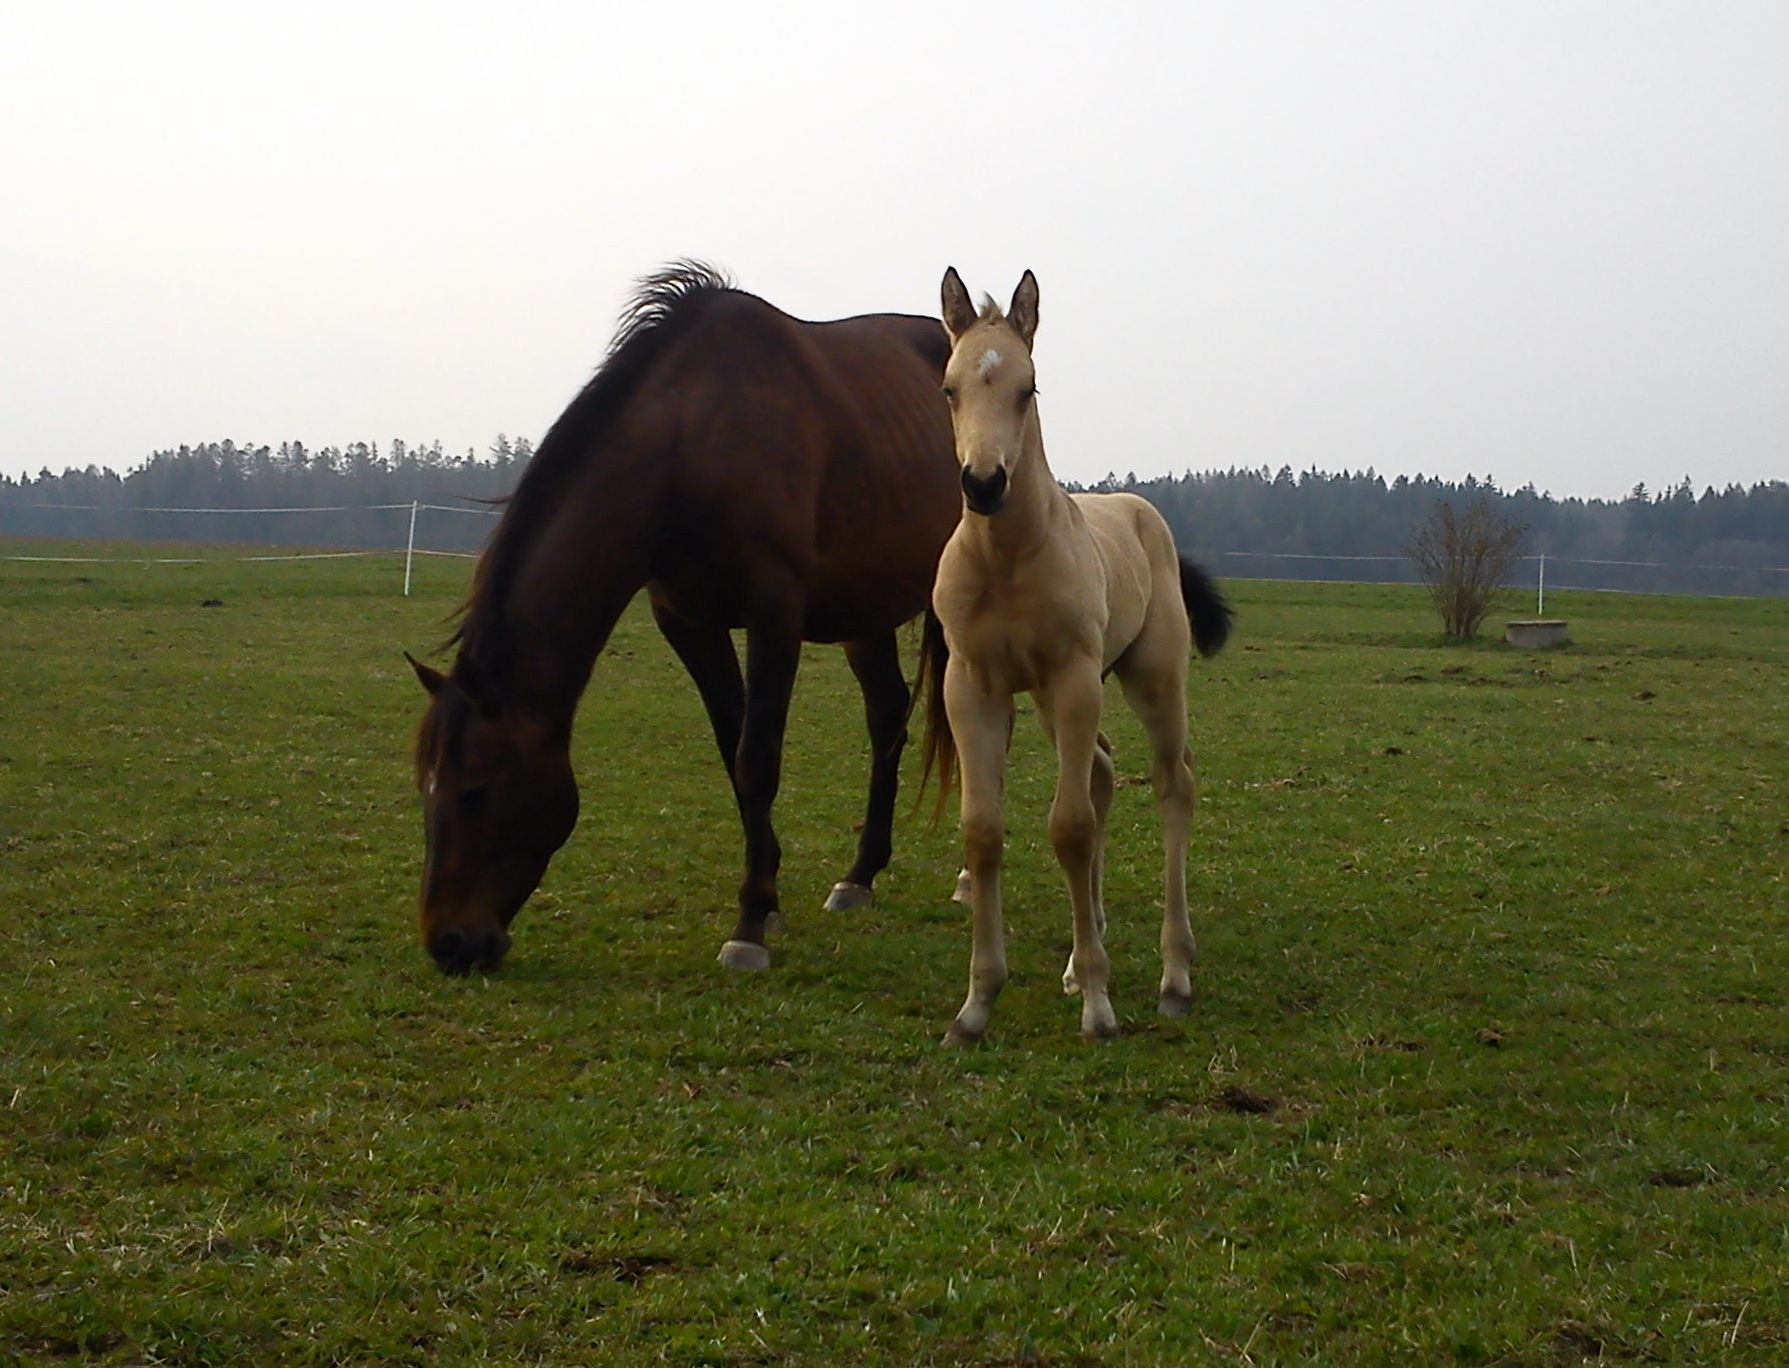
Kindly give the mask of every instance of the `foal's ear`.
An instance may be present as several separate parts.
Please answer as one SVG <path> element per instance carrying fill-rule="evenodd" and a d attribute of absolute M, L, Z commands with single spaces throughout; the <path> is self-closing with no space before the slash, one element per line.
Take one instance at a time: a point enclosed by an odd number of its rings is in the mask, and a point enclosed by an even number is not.
<path fill-rule="evenodd" d="M 424 688 L 431 696 L 436 695 L 447 682 L 446 677 L 436 670 L 420 662 L 405 651 L 404 656 Z"/>
<path fill-rule="evenodd" d="M 966 288 L 954 267 L 948 267 L 941 283 L 942 319 L 953 340 L 961 336 L 977 320 L 977 314 Z"/>
<path fill-rule="evenodd" d="M 1027 268 L 1015 290 L 1011 304 L 1007 312 L 1007 320 L 1019 334 L 1027 346 L 1031 346 L 1038 324 L 1038 284 L 1032 272 Z"/>

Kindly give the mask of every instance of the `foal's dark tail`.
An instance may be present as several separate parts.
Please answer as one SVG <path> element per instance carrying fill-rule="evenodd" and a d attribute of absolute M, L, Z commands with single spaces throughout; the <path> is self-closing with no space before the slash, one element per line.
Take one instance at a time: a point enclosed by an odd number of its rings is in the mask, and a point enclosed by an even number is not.
<path fill-rule="evenodd" d="M 1194 644 L 1200 656 L 1209 658 L 1222 649 L 1230 634 L 1235 614 L 1209 573 L 1182 555 L 1179 564 L 1182 595 L 1192 630 Z"/>
<path fill-rule="evenodd" d="M 926 720 L 921 744 L 922 770 L 915 792 L 914 809 L 918 809 L 929 780 L 936 773 L 939 787 L 931 822 L 935 825 L 945 810 L 957 760 L 956 746 L 944 705 L 944 676 L 949 653 L 940 622 L 928 606 L 924 616 L 917 675 L 913 692 L 913 705 L 917 707 L 923 696 L 926 712 Z"/>

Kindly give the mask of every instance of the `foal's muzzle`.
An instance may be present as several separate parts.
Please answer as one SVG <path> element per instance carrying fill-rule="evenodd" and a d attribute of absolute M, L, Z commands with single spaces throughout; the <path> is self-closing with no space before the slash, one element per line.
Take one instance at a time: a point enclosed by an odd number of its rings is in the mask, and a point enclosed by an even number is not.
<path fill-rule="evenodd" d="M 1001 506 L 1008 487 L 1008 476 L 1004 466 L 996 467 L 992 474 L 986 477 L 977 477 L 966 465 L 961 471 L 961 483 L 968 506 L 974 513 L 990 515 L 998 511 Z"/>

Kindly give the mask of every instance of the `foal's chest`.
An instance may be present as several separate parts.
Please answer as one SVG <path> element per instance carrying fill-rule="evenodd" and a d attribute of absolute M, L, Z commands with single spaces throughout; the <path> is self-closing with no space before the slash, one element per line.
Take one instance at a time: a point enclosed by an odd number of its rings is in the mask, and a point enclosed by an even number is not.
<path fill-rule="evenodd" d="M 1059 602 L 1056 596 L 1039 593 L 1020 582 L 984 581 L 952 591 L 944 588 L 935 596 L 935 607 L 953 656 L 961 659 L 982 687 L 990 692 L 1020 693 L 1034 690 L 1056 674 L 1065 662 L 1078 657 L 1099 656 L 1099 623 Z"/>

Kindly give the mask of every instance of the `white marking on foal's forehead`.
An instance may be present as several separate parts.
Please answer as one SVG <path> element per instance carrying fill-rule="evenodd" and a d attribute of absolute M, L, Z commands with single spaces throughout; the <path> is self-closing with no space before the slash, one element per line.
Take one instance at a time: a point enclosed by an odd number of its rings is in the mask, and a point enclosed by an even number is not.
<path fill-rule="evenodd" d="M 983 353 L 977 364 L 977 375 L 984 379 L 989 379 L 994 371 L 1002 364 L 1003 359 L 1002 355 L 998 350 L 991 348 Z"/>

